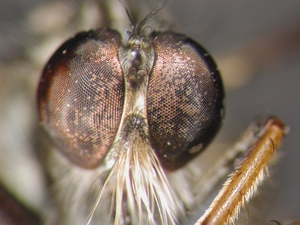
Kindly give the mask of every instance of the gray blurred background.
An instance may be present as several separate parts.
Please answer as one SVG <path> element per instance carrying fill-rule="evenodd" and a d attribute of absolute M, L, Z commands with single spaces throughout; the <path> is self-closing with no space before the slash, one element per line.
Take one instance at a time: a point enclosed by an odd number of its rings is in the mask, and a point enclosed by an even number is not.
<path fill-rule="evenodd" d="M 277 115 L 290 127 L 290 132 L 282 143 L 280 160 L 271 170 L 271 179 L 267 179 L 257 200 L 260 205 L 257 209 L 246 208 L 249 214 L 258 210 L 263 212 L 264 218 L 259 218 L 260 223 L 254 218 L 247 222 L 251 224 L 270 224 L 270 220 L 277 220 L 285 224 L 294 219 L 300 219 L 300 121 L 299 117 L 300 107 L 300 62 L 300 2 L 291 0 L 287 1 L 235 0 L 186 1 L 170 0 L 161 14 L 165 20 L 161 20 L 162 27 L 166 27 L 165 22 L 174 30 L 188 35 L 204 46 L 214 57 L 223 75 L 226 89 L 226 116 L 222 130 L 216 141 L 224 146 L 235 141 L 252 120 L 259 116 Z M 79 31 L 98 27 L 108 22 L 100 19 L 101 3 L 97 5 L 94 0 L 81 1 L 71 0 L 65 1 L 25 0 L 0 0 L 0 167 L 0 180 L 24 201 L 31 200 L 30 207 L 38 211 L 44 191 L 43 176 L 35 152 L 38 148 L 39 134 L 35 102 L 35 90 L 43 65 L 60 44 L 67 38 Z M 22 183 L 20 190 L 15 187 Z M 26 197 L 22 196 L 23 192 L 27 192 Z M 122 23 L 128 24 L 126 20 Z"/>

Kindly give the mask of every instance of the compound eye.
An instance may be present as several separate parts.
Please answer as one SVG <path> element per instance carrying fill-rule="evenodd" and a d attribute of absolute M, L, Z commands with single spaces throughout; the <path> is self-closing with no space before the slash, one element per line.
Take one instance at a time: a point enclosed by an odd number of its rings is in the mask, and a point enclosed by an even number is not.
<path fill-rule="evenodd" d="M 118 60 L 118 51 L 120 44 L 120 34 L 107 28 L 94 31 L 82 32 L 64 43 L 51 58 L 44 69 L 38 88 L 38 103 L 40 118 L 42 123 L 51 136 L 58 148 L 73 162 L 79 166 L 89 169 L 93 169 L 99 165 L 108 151 L 112 143 L 117 132 L 121 117 L 124 98 L 123 76 L 120 64 Z"/>
<path fill-rule="evenodd" d="M 169 170 L 176 170 L 184 165 L 204 149 L 217 133 L 221 124 L 224 112 L 223 102 L 224 98 L 223 87 L 220 75 L 213 60 L 205 50 L 192 40 L 183 35 L 170 32 L 152 34 L 154 38 L 153 46 L 155 54 L 155 61 L 154 66 L 150 75 L 147 100 L 147 111 L 149 126 L 149 131 L 151 143 L 155 151 L 163 166 Z"/>

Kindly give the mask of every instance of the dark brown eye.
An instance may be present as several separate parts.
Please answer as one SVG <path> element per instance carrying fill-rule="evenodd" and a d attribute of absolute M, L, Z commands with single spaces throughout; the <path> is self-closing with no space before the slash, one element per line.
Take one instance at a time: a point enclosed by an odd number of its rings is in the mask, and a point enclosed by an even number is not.
<path fill-rule="evenodd" d="M 117 32 L 107 29 L 98 30 L 80 33 L 63 44 L 55 53 L 47 64 L 42 75 L 38 90 L 38 104 L 41 121 L 54 140 L 59 149 L 73 162 L 81 167 L 91 169 L 97 167 L 101 162 L 108 151 L 114 139 L 118 129 L 122 113 L 124 96 L 124 91 L 123 76 L 118 58 L 118 51 L 120 43 L 120 36 Z"/>
<path fill-rule="evenodd" d="M 170 32 L 154 33 L 148 38 L 140 37 L 127 46 L 121 46 L 120 33 L 107 29 L 98 30 L 80 33 L 63 44 L 51 58 L 44 69 L 38 90 L 38 102 L 41 121 L 58 147 L 72 162 L 84 168 L 91 169 L 98 167 L 112 147 L 123 118 L 130 118 L 134 121 L 146 121 L 139 125 L 132 124 L 133 129 L 139 128 L 144 138 L 148 138 L 152 147 L 164 168 L 171 170 L 179 169 L 205 148 L 219 130 L 223 114 L 223 88 L 220 76 L 212 59 L 206 51 L 195 42 L 183 35 Z M 129 92 L 136 96 L 140 88 L 147 88 L 145 97 L 146 107 L 145 115 L 139 111 L 131 112 L 129 106 L 124 109 L 126 79 L 129 78 Z M 139 105 L 138 95 L 128 104 Z M 124 123 L 129 123 L 124 119 Z"/>
<path fill-rule="evenodd" d="M 218 71 L 214 62 L 207 52 L 195 42 L 183 35 L 170 32 L 153 34 L 155 40 L 153 44 L 155 55 L 155 62 L 150 76 L 147 101 L 149 126 L 151 143 L 164 167 L 171 170 L 177 169 L 185 164 L 205 148 L 219 130 L 223 114 L 223 100 L 224 96 L 222 82 Z"/>

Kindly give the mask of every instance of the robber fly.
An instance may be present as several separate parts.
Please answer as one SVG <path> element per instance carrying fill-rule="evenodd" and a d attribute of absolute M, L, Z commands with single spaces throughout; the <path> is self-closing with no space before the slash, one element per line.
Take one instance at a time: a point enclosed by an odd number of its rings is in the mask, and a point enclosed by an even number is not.
<path fill-rule="evenodd" d="M 215 136 L 221 125 L 224 114 L 224 91 L 220 73 L 210 54 L 200 45 L 185 35 L 169 31 L 147 33 L 147 22 L 163 8 L 157 8 L 140 21 L 134 21 L 132 15 L 125 6 L 132 28 L 128 33 L 129 38 L 127 44 L 122 44 L 120 33 L 109 28 L 102 28 L 79 33 L 67 41 L 55 52 L 46 65 L 40 80 L 37 93 L 39 113 L 41 122 L 50 135 L 58 151 L 52 151 L 50 168 L 56 181 L 57 192 L 56 199 L 61 209 L 51 219 L 55 218 L 54 224 L 157 224 L 178 224 L 180 217 L 184 217 L 187 208 L 191 208 L 196 204 L 190 199 L 192 186 L 185 176 L 192 176 L 187 172 L 179 178 L 171 174 L 184 167 L 204 149 Z M 234 220 L 240 207 L 249 199 L 262 179 L 267 165 L 284 133 L 284 125 L 278 120 L 271 117 L 248 145 L 248 156 L 238 165 L 237 170 L 226 183 L 223 190 L 198 224 L 225 224 Z"/>
<path fill-rule="evenodd" d="M 197 166 L 195 162 L 191 162 L 212 140 L 221 126 L 224 115 L 224 92 L 221 76 L 213 59 L 205 49 L 192 39 L 182 34 L 168 31 L 156 32 L 147 27 L 147 23 L 164 8 L 158 7 L 142 19 L 137 22 L 125 5 L 132 28 L 128 33 L 128 41 L 124 45 L 118 32 L 108 28 L 97 29 L 79 33 L 64 43 L 54 54 L 46 65 L 40 80 L 37 95 L 41 123 L 52 139 L 54 147 L 49 151 L 47 164 L 51 177 L 55 180 L 52 185 L 53 195 L 52 210 L 48 211 L 47 224 L 179 224 L 198 203 L 198 199 L 194 194 Z M 267 165 L 278 146 L 286 129 L 279 119 L 272 117 L 263 121 L 255 122 L 237 146 L 244 144 L 242 150 L 246 156 L 238 164 L 236 170 L 227 182 L 216 199 L 196 224 L 224 224 L 234 221 L 241 206 L 246 204 L 263 178 Z"/>

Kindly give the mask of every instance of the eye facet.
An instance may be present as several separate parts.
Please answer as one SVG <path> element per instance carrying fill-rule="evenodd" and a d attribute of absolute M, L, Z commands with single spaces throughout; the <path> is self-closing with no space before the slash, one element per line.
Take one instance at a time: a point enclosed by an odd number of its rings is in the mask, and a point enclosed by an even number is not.
<path fill-rule="evenodd" d="M 151 143 L 164 167 L 170 170 L 178 169 L 194 157 L 205 148 L 219 130 L 223 116 L 223 100 L 224 96 L 222 82 L 218 71 L 214 62 L 207 52 L 200 46 L 192 40 L 183 35 L 170 32 L 165 32 L 161 33 L 154 33 L 155 40 L 153 44 L 155 55 L 155 61 L 149 80 L 148 94 L 147 98 L 149 130 Z"/>
<path fill-rule="evenodd" d="M 121 39 L 119 33 L 108 29 L 100 29 L 100 30 L 84 32 L 78 34 L 66 42 L 56 51 L 47 64 L 43 72 L 38 89 L 38 104 L 41 120 L 43 124 L 60 150 L 73 162 L 79 166 L 89 169 L 93 169 L 99 165 L 108 151 L 113 141 L 118 129 L 122 113 L 124 95 L 123 76 L 118 58 L 118 51 Z"/>
<path fill-rule="evenodd" d="M 121 46 L 121 38 L 118 32 L 108 29 L 99 30 L 80 33 L 63 44 L 50 59 L 43 72 L 38 90 L 38 103 L 41 121 L 51 136 L 57 146 L 69 160 L 81 167 L 88 169 L 93 169 L 99 166 L 111 148 L 121 125 L 122 117 L 126 118 L 124 106 L 126 97 L 125 80 L 124 76 L 128 76 L 133 89 L 141 88 L 140 78 L 147 76 L 147 85 L 143 84 L 143 88 L 147 88 L 145 97 L 146 107 L 145 116 L 138 117 L 148 119 L 143 124 L 148 139 L 163 167 L 169 170 L 175 170 L 183 166 L 202 151 L 214 137 L 219 129 L 222 121 L 224 108 L 223 103 L 224 96 L 221 78 L 214 62 L 207 52 L 200 46 L 192 40 L 183 35 L 171 32 L 153 33 L 147 38 L 139 40 L 126 46 Z M 147 69 L 139 67 L 143 64 Z M 144 73 L 150 71 L 148 75 Z"/>

